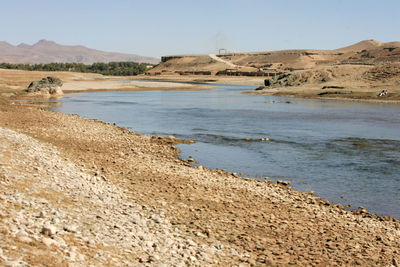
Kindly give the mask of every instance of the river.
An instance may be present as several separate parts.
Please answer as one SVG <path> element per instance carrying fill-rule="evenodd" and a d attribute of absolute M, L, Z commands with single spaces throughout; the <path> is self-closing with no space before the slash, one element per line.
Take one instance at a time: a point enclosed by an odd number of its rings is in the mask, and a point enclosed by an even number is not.
<path fill-rule="evenodd" d="M 87 118 L 94 118 L 114 123 L 140 133 L 152 135 L 173 135 L 180 138 L 196 140 L 195 144 L 177 146 L 182 149 L 181 158 L 187 158 L 191 156 L 204 166 L 223 169 L 259 179 L 263 177 L 269 177 L 273 180 L 287 180 L 292 182 L 293 188 L 302 191 L 313 191 L 318 195 L 332 202 L 357 208 L 362 205 L 372 212 L 400 219 L 400 105 L 302 99 L 240 94 L 241 92 L 254 89 L 254 86 L 232 85 L 216 85 L 216 89 L 207 91 L 153 91 L 131 92 L 95 92 L 67 94 L 53 110 L 65 113 L 74 113 Z"/>

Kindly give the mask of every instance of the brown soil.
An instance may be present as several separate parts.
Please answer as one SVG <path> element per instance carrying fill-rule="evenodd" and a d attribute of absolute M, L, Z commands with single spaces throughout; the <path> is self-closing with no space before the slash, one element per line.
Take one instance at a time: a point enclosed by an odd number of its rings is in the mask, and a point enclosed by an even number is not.
<path fill-rule="evenodd" d="M 350 46 L 334 50 L 292 50 L 240 53 L 229 53 L 218 55 L 183 55 L 165 56 L 159 65 L 148 71 L 150 77 L 170 77 L 174 76 L 178 79 L 187 79 L 191 75 L 210 74 L 201 78 L 207 80 L 229 80 L 229 83 L 234 83 L 240 79 L 252 81 L 250 84 L 264 85 L 264 79 L 269 79 L 272 85 L 262 90 L 258 90 L 252 93 L 270 95 L 311 98 L 356 100 L 392 103 L 400 103 L 400 85 L 399 81 L 400 75 L 400 42 L 383 43 L 373 40 L 366 40 Z M 388 94 L 383 97 L 376 96 L 383 90 L 387 90 Z M 330 90 L 330 87 L 343 87 L 344 91 Z M 259 83 L 253 83 L 256 79 Z"/>
<path fill-rule="evenodd" d="M 182 72 L 200 72 L 208 71 L 215 75 L 219 71 L 223 71 L 229 69 L 235 69 L 239 71 L 246 71 L 255 72 L 259 71 L 268 73 L 281 72 L 289 72 L 295 70 L 303 70 L 335 64 L 377 64 L 391 62 L 399 62 L 400 58 L 400 42 L 394 42 L 384 43 L 373 40 L 366 40 L 353 45 L 338 49 L 332 50 L 316 50 L 310 49 L 299 50 L 299 49 L 275 51 L 255 52 L 234 52 L 217 55 L 220 61 L 214 59 L 214 55 L 175 55 L 162 57 L 162 62 L 147 73 L 154 75 L 161 75 Z"/>
<path fill-rule="evenodd" d="M 71 93 L 89 91 L 134 91 L 157 90 L 208 90 L 213 88 L 210 86 L 204 86 L 193 84 L 178 83 L 174 82 L 142 81 L 135 81 L 136 77 L 140 79 L 140 76 L 121 77 L 115 76 L 105 76 L 98 74 L 85 73 L 67 72 L 52 72 L 34 71 L 12 70 L 0 69 L 0 93 L 10 96 L 15 95 L 21 96 L 31 82 L 42 79 L 43 77 L 52 76 L 59 78 L 63 81 L 63 85 L 61 88 L 64 93 Z"/>
<path fill-rule="evenodd" d="M 147 208 L 143 212 L 151 209 L 162 211 L 175 230 L 196 243 L 219 248 L 218 252 L 208 261 L 199 261 L 197 265 L 231 266 L 241 264 L 258 266 L 350 266 L 354 265 L 369 266 L 398 266 L 400 259 L 400 222 L 392 218 L 382 218 L 361 209 L 357 212 L 350 211 L 307 193 L 301 193 L 281 184 L 273 184 L 268 181 L 257 181 L 240 177 L 222 170 L 210 170 L 203 167 L 192 167 L 190 163 L 177 158 L 177 149 L 168 145 L 175 142 L 169 138 L 149 137 L 134 133 L 122 128 L 102 122 L 48 111 L 27 104 L 16 103 L 0 105 L 0 127 L 11 129 L 32 137 L 44 145 L 50 145 L 60 152 L 60 157 L 85 168 L 99 176 L 104 176 L 105 183 L 123 189 L 132 201 Z M 27 245 L 3 230 L 2 235 L 6 241 L 0 244 L 3 254 L 22 255 L 23 248 L 25 255 L 24 261 L 32 265 L 48 265 L 52 262 L 60 267 L 69 262 L 61 249 L 53 246 L 47 247 L 35 241 Z M 86 260 L 81 265 L 95 264 L 121 266 L 130 263 L 136 265 L 146 260 L 138 248 L 133 247 L 129 255 L 118 247 L 94 248 L 87 243 L 78 242 L 72 233 L 61 238 L 77 247 Z M 94 253 L 102 250 L 112 251 L 116 258 L 124 256 L 125 262 L 108 262 L 93 258 Z M 58 198 L 59 193 L 49 191 L 40 197 L 51 201 Z M 168 260 L 148 257 L 150 265 Z M 18 210 L 23 208 L 15 206 L 8 210 Z M 85 206 L 74 206 L 84 212 Z M 10 158 L 19 151 L 10 151 Z M 54 166 L 43 171 L 51 173 Z M 0 227 L 5 218 L 0 217 Z M 24 173 L 23 169 L 13 171 Z M 13 190 L 19 190 L 16 183 Z M 14 181 L 7 181 L 11 186 Z"/>
<path fill-rule="evenodd" d="M 336 99 L 366 101 L 388 103 L 400 103 L 400 63 L 391 63 L 374 66 L 362 65 L 357 66 L 353 65 L 340 65 L 315 68 L 311 70 L 297 71 L 286 74 L 278 75 L 269 79 L 271 85 L 265 87 L 261 90 L 257 90 L 250 93 L 259 94 L 307 98 Z M 388 94 L 381 97 L 377 95 L 383 90 L 387 90 Z"/>

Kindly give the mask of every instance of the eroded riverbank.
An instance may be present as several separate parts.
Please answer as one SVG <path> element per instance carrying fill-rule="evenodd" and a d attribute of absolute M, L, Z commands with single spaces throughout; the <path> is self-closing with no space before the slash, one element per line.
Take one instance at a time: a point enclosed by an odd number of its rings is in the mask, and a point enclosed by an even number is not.
<path fill-rule="evenodd" d="M 395 265 L 399 263 L 400 225 L 398 220 L 381 218 L 362 210 L 351 212 L 306 193 L 301 193 L 279 185 L 237 177 L 229 173 L 191 166 L 187 162 L 177 159 L 176 149 L 170 147 L 166 140 L 143 136 L 103 122 L 43 110 L 18 104 L 1 106 L 0 118 L 2 151 L 1 205 L 2 209 L 1 229 L 2 237 L 0 260 L 4 263 L 19 260 L 33 265 L 41 264 L 74 262 L 79 265 L 112 265 L 117 266 L 147 262 L 152 265 L 157 263 L 206 265 L 265 264 L 282 266 L 287 264 L 302 265 Z M 54 232 L 42 231 L 45 224 L 54 226 Z"/>

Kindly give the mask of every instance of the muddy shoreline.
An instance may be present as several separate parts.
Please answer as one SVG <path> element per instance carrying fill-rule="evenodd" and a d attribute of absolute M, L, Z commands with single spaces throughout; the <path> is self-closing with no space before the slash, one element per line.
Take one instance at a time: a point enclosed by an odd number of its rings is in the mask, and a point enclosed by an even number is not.
<path fill-rule="evenodd" d="M 177 158 L 177 151 L 168 139 L 144 136 L 101 121 L 84 119 L 76 115 L 60 114 L 21 103 L 0 105 L 0 128 L 15 131 L 1 136 L 3 146 L 10 144 L 12 136 L 24 140 L 29 137 L 34 141 L 19 142 L 27 148 L 16 146 L 7 148 L 2 157 L 2 175 L 1 192 L 8 192 L 12 189 L 21 199 L 3 194 L 0 199 L 4 215 L 0 225 L 3 238 L 0 263 L 4 264 L 18 257 L 30 264 L 44 264 L 52 254 L 60 259 L 57 264 L 74 262 L 79 266 L 94 264 L 120 266 L 128 263 L 153 265 L 157 263 L 207 265 L 260 265 L 285 266 L 289 264 L 321 266 L 334 265 L 360 265 L 365 266 L 398 264 L 400 255 L 400 222 L 394 218 L 380 217 L 361 208 L 357 211 L 350 211 L 307 193 L 298 192 L 285 185 L 243 178 L 221 170 L 210 170 L 204 167 L 192 167 L 190 163 Z M 77 175 L 98 181 L 88 183 L 86 187 L 94 189 L 100 183 L 123 191 L 113 198 L 112 192 L 104 193 L 109 198 L 100 199 L 96 193 L 87 194 L 85 198 L 70 196 L 61 181 L 59 192 L 41 188 L 36 196 L 30 193 L 29 188 L 52 182 L 49 178 L 63 168 L 62 160 L 70 162 L 64 175 L 78 184 L 83 183 Z M 23 197 L 45 199 L 56 215 L 45 215 L 42 221 L 47 221 L 58 230 L 54 235 L 47 236 L 42 233 L 42 226 L 36 224 L 36 220 L 25 219 L 40 211 L 40 204 L 31 203 L 16 215 L 14 211 Z M 54 165 L 45 160 L 35 169 L 29 169 L 30 163 L 21 159 L 23 150 L 41 151 L 39 146 L 46 150 L 50 146 L 62 159 Z M 115 197 L 131 205 L 119 213 L 107 208 Z M 145 233 L 138 233 L 139 229 L 129 223 L 133 213 L 149 227 Z M 77 230 L 68 231 L 62 228 L 72 220 Z M 9 160 L 26 163 L 19 167 L 6 165 Z M 85 230 L 85 221 L 90 218 L 92 226 L 89 232 Z M 94 251 L 103 252 L 102 257 L 94 257 Z M 132 233 L 120 239 L 112 237 Z M 27 173 L 35 173 L 34 177 L 28 179 Z M 111 237 L 101 238 L 100 232 Z M 137 238 L 144 235 L 151 240 Z M 136 244 L 128 249 L 125 244 Z M 103 219 L 113 223 L 105 225 Z M 77 192 L 84 189 L 77 185 Z M 70 203 L 77 203 L 72 210 Z"/>

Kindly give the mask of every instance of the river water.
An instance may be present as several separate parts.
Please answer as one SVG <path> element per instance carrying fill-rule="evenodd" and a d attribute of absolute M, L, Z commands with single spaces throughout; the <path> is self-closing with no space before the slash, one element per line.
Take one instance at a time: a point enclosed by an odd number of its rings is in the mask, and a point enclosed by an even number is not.
<path fill-rule="evenodd" d="M 273 180 L 287 180 L 293 182 L 293 188 L 303 191 L 315 191 L 315 194 L 335 203 L 350 205 L 354 208 L 362 206 L 381 215 L 393 216 L 400 219 L 400 105 L 314 100 L 265 96 L 245 95 L 240 92 L 254 89 L 255 86 L 217 85 L 215 90 L 205 91 L 154 91 L 132 92 L 98 92 L 69 94 L 60 100 L 61 104 L 52 109 L 66 113 L 75 113 L 88 118 L 94 118 L 114 123 L 141 133 L 152 135 L 172 135 L 182 138 L 195 140 L 197 144 L 177 146 L 182 149 L 181 158 L 194 157 L 201 165 L 249 175 L 254 178 L 269 177 Z M 269 138 L 269 141 L 261 141 L 260 138 Z"/>

